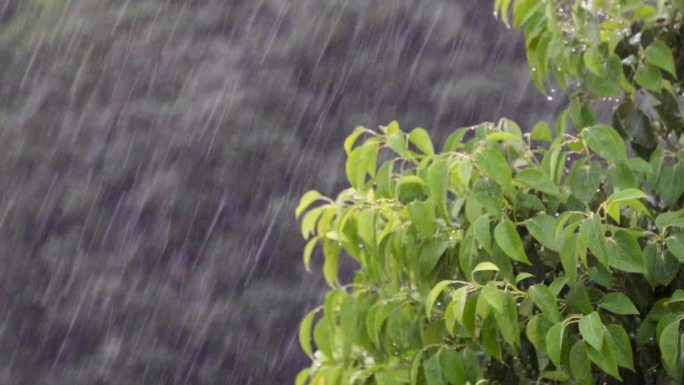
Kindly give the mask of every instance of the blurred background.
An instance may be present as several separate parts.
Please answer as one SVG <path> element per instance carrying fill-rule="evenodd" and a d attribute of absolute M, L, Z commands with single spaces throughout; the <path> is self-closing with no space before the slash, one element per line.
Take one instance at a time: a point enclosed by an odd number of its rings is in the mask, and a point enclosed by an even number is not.
<path fill-rule="evenodd" d="M 439 140 L 458 127 L 507 116 L 525 126 L 553 115 L 558 100 L 537 93 L 528 78 L 522 36 L 494 19 L 490 0 L 0 0 L 0 385 L 152 385 L 287 384 L 308 361 L 297 345 L 296 329 L 306 311 L 320 302 L 325 291 L 317 259 L 312 273 L 306 273 L 300 260 L 303 244 L 293 212 L 300 194 L 311 188 L 333 195 L 345 186 L 342 140 L 357 124 L 373 128 L 397 118 L 404 129 L 423 126 Z"/>

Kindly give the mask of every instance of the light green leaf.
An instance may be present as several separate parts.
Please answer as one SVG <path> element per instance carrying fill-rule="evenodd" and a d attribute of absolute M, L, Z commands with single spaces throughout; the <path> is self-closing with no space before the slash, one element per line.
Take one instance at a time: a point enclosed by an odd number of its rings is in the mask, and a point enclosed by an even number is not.
<path fill-rule="evenodd" d="M 345 139 L 344 146 L 345 151 L 348 156 L 351 154 L 353 146 L 356 141 L 361 134 L 365 131 L 365 127 L 359 126 L 354 129 L 354 131 Z"/>
<path fill-rule="evenodd" d="M 662 76 L 659 68 L 653 65 L 646 63 L 642 63 L 638 68 L 635 77 L 636 82 L 642 87 L 648 90 L 653 91 L 660 91 L 662 88 Z"/>
<path fill-rule="evenodd" d="M 494 232 L 495 241 L 506 255 L 515 260 L 528 264 L 530 264 L 523 247 L 522 241 L 518 233 L 515 225 L 509 219 L 504 219 L 495 227 Z"/>
<path fill-rule="evenodd" d="M 679 356 L 680 356 L 680 320 L 668 324 L 663 329 L 658 340 L 658 345 L 661 353 L 661 357 L 664 366 L 670 375 L 676 376 L 681 372 Z"/>
<path fill-rule="evenodd" d="M 622 202 L 632 200 L 636 200 L 645 198 L 648 196 L 644 192 L 638 189 L 634 188 L 628 188 L 623 190 L 615 192 L 608 197 L 607 202 Z"/>
<path fill-rule="evenodd" d="M 316 238 L 311 238 L 307 243 L 304 249 L 303 256 L 303 262 L 305 266 L 306 271 L 310 273 L 310 262 L 313 250 L 314 250 L 316 243 L 317 245 L 318 239 Z"/>
<path fill-rule="evenodd" d="M 426 155 L 434 155 L 434 148 L 431 140 L 427 131 L 422 128 L 415 128 L 410 132 L 409 137 L 409 141 L 412 143 Z"/>
<path fill-rule="evenodd" d="M 587 68 L 596 75 L 600 77 L 604 76 L 603 59 L 598 49 L 598 45 L 591 45 L 585 52 L 583 56 L 584 62 Z"/>
<path fill-rule="evenodd" d="M 297 207 L 295 211 L 295 217 L 298 218 L 304 210 L 309 207 L 312 203 L 321 198 L 321 194 L 315 190 L 311 190 L 303 194 Z"/>
<path fill-rule="evenodd" d="M 584 220 L 582 222 L 580 226 L 580 235 L 582 239 L 600 263 L 607 267 L 608 265 L 608 256 L 604 228 L 599 216 L 593 213 L 592 215 Z"/>
<path fill-rule="evenodd" d="M 414 201 L 407 206 L 408 211 L 411 221 L 420 234 L 426 237 L 431 238 L 434 234 L 435 230 L 434 217 L 434 209 L 427 203 L 419 201 Z"/>
<path fill-rule="evenodd" d="M 551 129 L 547 121 L 540 121 L 535 125 L 530 134 L 530 140 L 551 142 L 553 140 L 552 133 Z"/>
<path fill-rule="evenodd" d="M 602 351 L 604 332 L 604 327 L 598 313 L 595 311 L 582 317 L 579 322 L 579 331 L 583 338 L 587 343 L 598 351 Z"/>
<path fill-rule="evenodd" d="M 309 357 L 309 358 L 313 358 L 313 354 L 311 340 L 312 327 L 313 319 L 317 311 L 318 310 L 313 310 L 308 313 L 300 323 L 299 331 L 298 336 L 300 345 L 302 349 Z"/>
<path fill-rule="evenodd" d="M 577 236 L 573 234 L 564 239 L 559 254 L 563 268 L 571 286 L 577 282 L 577 264 L 578 260 L 577 249 Z"/>
<path fill-rule="evenodd" d="M 667 249 L 678 259 L 680 263 L 684 263 L 684 230 L 680 230 L 678 233 L 674 234 L 666 239 Z"/>
<path fill-rule="evenodd" d="M 627 315 L 639 315 L 639 312 L 631 300 L 625 295 L 621 293 L 608 293 L 603 297 L 599 306 L 604 309 L 611 312 L 616 314 Z"/>
<path fill-rule="evenodd" d="M 472 274 L 482 271 L 499 271 L 499 269 L 494 263 L 488 262 L 481 262 L 473 269 Z"/>
<path fill-rule="evenodd" d="M 486 250 L 489 251 L 491 250 L 491 237 L 490 220 L 488 215 L 480 215 L 475 221 L 472 225 L 473 230 L 473 234 L 478 243 Z"/>
<path fill-rule="evenodd" d="M 548 331 L 545 338 L 545 345 L 549 358 L 556 368 L 561 368 L 561 361 L 562 345 L 564 341 L 565 327 L 565 322 L 558 322 L 551 327 Z"/>
<path fill-rule="evenodd" d="M 485 148 L 476 154 L 476 158 L 478 163 L 493 180 L 505 189 L 509 186 L 512 180 L 512 171 L 507 161 L 500 152 L 492 148 Z"/>
<path fill-rule="evenodd" d="M 666 43 L 661 40 L 655 40 L 644 52 L 645 61 L 666 71 L 675 76 L 676 76 L 675 64 L 672 53 L 672 49 L 670 49 Z"/>
<path fill-rule="evenodd" d="M 447 192 L 449 183 L 448 172 L 448 163 L 443 159 L 439 159 L 430 166 L 428 174 L 428 185 L 431 196 L 440 208 L 446 210 L 445 204 L 447 197 Z"/>
<path fill-rule="evenodd" d="M 463 324 L 463 319 L 467 297 L 467 286 L 462 286 L 454 292 L 453 298 L 447 307 L 445 311 L 445 325 L 448 332 L 453 336 L 455 323 Z"/>
<path fill-rule="evenodd" d="M 408 147 L 406 142 L 406 138 L 405 134 L 401 133 L 395 133 L 388 136 L 387 140 L 387 144 L 389 147 L 403 158 L 407 159 L 410 158 Z"/>
<path fill-rule="evenodd" d="M 429 293 L 426 300 L 425 305 L 425 310 L 428 321 L 431 319 L 431 315 L 432 309 L 436 300 L 445 288 L 454 282 L 450 280 L 443 280 L 434 286 Z"/>
<path fill-rule="evenodd" d="M 552 196 L 559 196 L 560 192 L 558 188 L 548 175 L 547 175 L 541 170 L 533 168 L 528 168 L 521 171 L 516 175 L 515 180 L 525 186 L 542 192 Z"/>
<path fill-rule="evenodd" d="M 492 283 L 494 282 L 489 282 L 482 290 L 482 294 L 489 304 L 491 306 L 499 312 L 503 312 L 504 303 L 505 299 L 502 292 Z"/>

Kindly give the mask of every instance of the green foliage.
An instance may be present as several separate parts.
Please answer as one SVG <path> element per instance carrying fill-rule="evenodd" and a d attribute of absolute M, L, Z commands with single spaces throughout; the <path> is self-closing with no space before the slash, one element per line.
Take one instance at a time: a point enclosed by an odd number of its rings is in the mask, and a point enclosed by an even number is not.
<path fill-rule="evenodd" d="M 404 133 L 395 121 L 377 131 L 360 128 L 354 133 L 356 146 L 347 143 L 348 154 L 364 154 L 346 164 L 351 187 L 310 210 L 331 212 L 303 230 L 323 248 L 324 268 L 348 255 L 358 267 L 350 282 L 342 285 L 335 276 L 328 279 L 331 290 L 315 318 L 312 335 L 309 315 L 303 325 L 306 351 L 311 337 L 316 347 L 312 366 L 302 372 L 301 381 L 311 384 L 580 384 L 609 383 L 680 384 L 684 377 L 684 337 L 679 328 L 684 315 L 684 269 L 683 170 L 679 122 L 678 41 L 682 4 L 660 1 L 656 6 L 640 1 L 495 1 L 503 20 L 525 30 L 532 75 L 540 89 L 549 81 L 549 73 L 571 98 L 568 109 L 559 115 L 554 129 L 547 123 L 537 124 L 529 135 L 509 119 L 462 128 L 450 135 L 440 153 L 422 128 Z M 619 98 L 612 127 L 597 121 L 592 107 L 597 98 Z M 650 108 L 635 99 L 642 96 L 653 102 Z M 566 129 L 573 122 L 576 134 Z M 310 191 L 305 198 L 319 195 Z"/>
<path fill-rule="evenodd" d="M 654 1 L 632 0 L 606 1 L 599 0 L 575 1 L 497 0 L 495 8 L 506 24 L 510 23 L 509 12 L 513 15 L 513 26 L 524 30 L 531 75 L 537 87 L 544 92 L 546 87 L 556 84 L 573 100 L 568 112 L 579 129 L 591 124 L 591 119 L 587 119 L 588 112 L 602 100 L 614 101 L 617 105 L 613 108 L 613 125 L 642 155 L 647 156 L 658 146 L 657 138 L 673 132 L 678 136 L 684 133 L 684 120 L 676 99 L 684 91 L 681 38 L 684 21 L 684 3 L 680 1 Z"/>

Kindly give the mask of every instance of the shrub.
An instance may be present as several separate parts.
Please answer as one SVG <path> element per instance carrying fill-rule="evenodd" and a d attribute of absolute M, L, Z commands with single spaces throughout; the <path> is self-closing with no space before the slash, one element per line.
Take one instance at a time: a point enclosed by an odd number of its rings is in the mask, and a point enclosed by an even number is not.
<path fill-rule="evenodd" d="M 302 234 L 308 239 L 303 257 L 307 269 L 318 245 L 323 251 L 323 275 L 331 288 L 321 306 L 308 313 L 301 324 L 299 341 L 314 363 L 297 377 L 296 384 L 555 384 L 681 384 L 684 378 L 684 335 L 679 331 L 684 312 L 684 273 L 684 210 L 682 206 L 684 167 L 678 129 L 671 117 L 682 118 L 677 104 L 662 102 L 679 93 L 678 31 L 681 26 L 681 2 L 659 2 L 658 8 L 640 1 L 546 2 L 519 0 L 513 3 L 513 23 L 525 31 L 533 78 L 541 90 L 547 84 L 549 71 L 572 100 L 553 127 L 542 121 L 526 134 L 516 123 L 506 119 L 457 130 L 447 138 L 439 153 L 424 128 L 403 132 L 395 121 L 377 131 L 358 127 L 343 144 L 347 153 L 346 174 L 351 185 L 332 200 L 312 190 L 303 196 L 295 214 L 302 216 Z M 614 110 L 614 128 L 596 121 L 597 98 L 620 99 Z M 343 255 L 355 261 L 357 269 L 350 282 L 342 285 L 338 277 L 338 263 Z M 496 9 L 506 16 L 511 1 L 497 0 Z"/>

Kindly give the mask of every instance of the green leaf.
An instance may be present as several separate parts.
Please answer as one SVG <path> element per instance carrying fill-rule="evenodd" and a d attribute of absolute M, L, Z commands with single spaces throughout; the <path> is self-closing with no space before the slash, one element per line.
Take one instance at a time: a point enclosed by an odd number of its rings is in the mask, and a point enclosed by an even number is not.
<path fill-rule="evenodd" d="M 591 362 L 590 362 L 584 341 L 581 340 L 576 342 L 570 350 L 569 359 L 570 370 L 573 378 L 581 385 L 588 385 L 592 384 Z"/>
<path fill-rule="evenodd" d="M 361 126 L 357 126 L 354 131 L 345 139 L 344 146 L 345 151 L 348 156 L 351 154 L 352 150 L 354 144 L 358 138 L 365 130 L 365 128 Z"/>
<path fill-rule="evenodd" d="M 434 199 L 438 207 L 446 213 L 446 206 L 447 192 L 449 183 L 448 170 L 448 163 L 443 159 L 439 159 L 430 166 L 428 174 L 428 185 L 431 197 Z"/>
<path fill-rule="evenodd" d="M 587 343 L 598 351 L 602 350 L 604 331 L 604 327 L 598 313 L 595 311 L 582 317 L 579 322 L 579 331 L 583 338 Z"/>
<path fill-rule="evenodd" d="M 546 175 L 543 171 L 533 168 L 528 168 L 519 172 L 516 176 L 515 180 L 520 183 L 530 188 L 535 189 L 551 196 L 559 196 L 560 192 L 558 188 L 548 175 Z"/>
<path fill-rule="evenodd" d="M 627 161 L 627 155 L 625 143 L 616 131 L 612 128 L 606 125 L 598 124 L 584 129 L 581 134 L 584 140 L 592 151 L 608 161 L 616 163 L 624 161 Z"/>
<path fill-rule="evenodd" d="M 639 312 L 631 300 L 625 295 L 621 293 L 608 293 L 603 297 L 599 306 L 604 309 L 611 312 L 616 314 L 627 315 L 639 315 Z"/>
<path fill-rule="evenodd" d="M 502 292 L 492 283 L 494 282 L 489 282 L 482 290 L 482 294 L 489 304 L 492 307 L 499 312 L 503 312 L 504 303 L 505 299 Z"/>
<path fill-rule="evenodd" d="M 493 180 L 505 189 L 509 186 L 512 180 L 512 171 L 507 161 L 500 152 L 492 148 L 485 148 L 476 154 L 476 158 L 478 163 Z"/>
<path fill-rule="evenodd" d="M 441 257 L 444 253 L 448 247 L 448 242 L 443 240 L 437 240 L 429 243 L 421 248 L 419 256 L 419 263 L 418 261 L 419 273 L 422 275 L 426 275 L 430 273 L 435 268 Z"/>
<path fill-rule="evenodd" d="M 491 237 L 490 220 L 488 215 L 480 215 L 475 221 L 472 225 L 473 230 L 473 234 L 478 243 L 487 251 L 491 251 Z"/>
<path fill-rule="evenodd" d="M 658 340 L 658 344 L 661 354 L 661 358 L 664 366 L 668 373 L 676 378 L 681 371 L 681 367 L 679 357 L 681 353 L 680 350 L 680 321 L 678 320 L 670 323 L 662 330 Z"/>
<path fill-rule="evenodd" d="M 313 359 L 313 354 L 311 340 L 313 318 L 318 310 L 312 310 L 306 315 L 300 323 L 298 336 L 300 345 L 305 354 L 310 358 Z"/>
<path fill-rule="evenodd" d="M 425 302 L 425 310 L 428 321 L 431 319 L 432 308 L 433 308 L 435 302 L 444 289 L 454 282 L 450 280 L 443 280 L 434 286 L 429 293 Z"/>
<path fill-rule="evenodd" d="M 408 140 L 412 143 L 426 155 L 434 155 L 434 148 L 431 140 L 427 131 L 422 128 L 415 128 L 410 132 Z"/>
<path fill-rule="evenodd" d="M 467 286 L 462 286 L 454 292 L 452 300 L 447 307 L 445 311 L 445 325 L 448 332 L 452 335 L 454 334 L 454 327 L 456 322 L 463 325 L 463 318 L 465 310 L 467 299 Z"/>
<path fill-rule="evenodd" d="M 552 133 L 551 129 L 547 121 L 540 121 L 535 125 L 530 134 L 530 140 L 551 142 L 553 140 Z"/>
<path fill-rule="evenodd" d="M 628 232 L 624 230 L 617 230 L 612 237 L 606 239 L 606 246 L 608 254 L 609 264 L 614 268 L 623 271 L 633 273 L 645 273 L 644 258 L 638 241 Z"/>
<path fill-rule="evenodd" d="M 679 232 L 667 238 L 666 242 L 668 250 L 678 259 L 680 263 L 684 263 L 684 230 L 680 230 Z"/>
<path fill-rule="evenodd" d="M 434 217 L 434 210 L 430 205 L 425 202 L 418 201 L 414 201 L 408 205 L 407 208 L 411 221 L 420 234 L 426 237 L 431 238 L 434 234 L 435 230 Z"/>
<path fill-rule="evenodd" d="M 411 158 L 406 141 L 406 136 L 402 133 L 395 133 L 388 136 L 387 140 L 387 144 L 389 147 L 403 158 L 407 159 Z"/>
<path fill-rule="evenodd" d="M 295 217 L 298 218 L 304 210 L 306 210 L 312 203 L 321 198 L 321 194 L 315 190 L 311 190 L 303 194 L 297 207 L 295 211 Z"/>
<path fill-rule="evenodd" d="M 551 327 L 548 331 L 545 338 L 545 345 L 549 358 L 556 368 L 561 368 L 561 361 L 562 345 L 564 341 L 565 327 L 565 322 L 558 322 Z"/>
<path fill-rule="evenodd" d="M 508 344 L 513 347 L 520 345 L 520 334 L 516 301 L 510 293 L 503 293 L 503 306 L 501 311 L 495 311 L 495 317 L 502 335 Z"/>
<path fill-rule="evenodd" d="M 577 236 L 574 234 L 565 238 L 564 239 L 559 254 L 563 268 L 571 286 L 577 282 L 577 264 L 578 260 L 577 249 Z"/>
<path fill-rule="evenodd" d="M 607 267 L 608 265 L 608 256 L 606 243 L 604 229 L 599 216 L 593 213 L 592 212 L 591 216 L 582 221 L 580 228 L 580 235 L 582 239 L 600 263 Z"/>
<path fill-rule="evenodd" d="M 532 300 L 547 318 L 554 323 L 560 323 L 561 317 L 555 295 L 551 291 L 550 289 L 542 284 L 532 286 L 529 290 L 529 294 Z"/>
<path fill-rule="evenodd" d="M 596 350 L 593 346 L 589 345 L 586 346 L 588 355 L 591 361 L 602 370 L 606 373 L 621 381 L 622 380 L 619 374 L 616 357 L 610 343 L 606 341 L 606 342 L 602 344 L 602 350 Z M 603 338 L 607 340 L 607 337 Z"/>
<path fill-rule="evenodd" d="M 522 241 L 518 233 L 515 225 L 509 219 L 504 219 L 494 228 L 494 236 L 496 242 L 504 253 L 514 260 L 528 264 L 530 264 L 523 247 Z"/>
<path fill-rule="evenodd" d="M 501 361 L 501 347 L 500 347 L 495 318 L 489 315 L 484 321 L 481 330 L 482 344 L 485 349 L 486 353 L 497 360 Z"/>
<path fill-rule="evenodd" d="M 624 328 L 616 324 L 611 324 L 606 327 L 608 332 L 606 336 L 610 344 L 611 348 L 615 353 L 617 364 L 622 367 L 630 369 L 634 372 L 633 355 L 630 338 Z"/>
<path fill-rule="evenodd" d="M 473 269 L 472 274 L 483 271 L 499 271 L 499 269 L 494 263 L 488 262 L 481 262 Z"/>
<path fill-rule="evenodd" d="M 424 190 L 425 183 L 420 177 L 413 175 L 402 176 L 397 185 L 397 196 L 399 201 L 403 204 L 407 204 L 415 200 L 422 199 L 425 193 L 425 188 Z"/>
<path fill-rule="evenodd" d="M 596 192 L 603 178 L 602 171 L 598 164 L 593 162 L 589 165 L 585 165 L 572 168 L 566 182 L 570 188 L 571 192 L 576 198 L 585 203 L 589 202 Z"/>
<path fill-rule="evenodd" d="M 638 189 L 634 188 L 628 188 L 623 190 L 615 192 L 608 197 L 607 202 L 623 202 L 631 200 L 636 200 L 645 198 L 648 196 L 644 192 Z"/>
<path fill-rule="evenodd" d="M 424 361 L 423 368 L 425 379 L 428 385 L 445 385 L 444 379 L 442 373 L 441 367 L 441 363 L 439 359 L 439 355 L 437 352 L 428 359 Z"/>
<path fill-rule="evenodd" d="M 554 251 L 560 251 L 556 241 L 555 236 L 556 219 L 548 214 L 542 213 L 533 218 L 526 221 L 526 226 L 531 235 L 540 243 L 545 247 Z"/>
<path fill-rule="evenodd" d="M 684 302 L 684 291 L 680 289 L 677 289 L 671 296 L 669 300 L 664 303 L 668 305 L 672 303 L 683 302 Z"/>
<path fill-rule="evenodd" d="M 676 220 L 684 217 L 684 209 L 674 211 L 670 211 L 662 213 L 656 217 L 655 222 L 657 228 L 661 231 L 672 224 Z"/>
<path fill-rule="evenodd" d="M 490 178 L 483 178 L 476 181 L 473 187 L 472 195 L 485 209 L 489 213 L 497 217 L 501 215 L 501 209 L 503 206 L 503 194 L 500 186 Z"/>
<path fill-rule="evenodd" d="M 664 41 L 660 40 L 655 40 L 644 52 L 645 61 L 666 71 L 676 77 L 675 63 L 673 58 L 672 51 Z"/>
<path fill-rule="evenodd" d="M 591 45 L 585 52 L 583 56 L 584 62 L 586 66 L 591 72 L 600 77 L 604 77 L 604 73 L 603 62 L 604 60 L 599 51 L 597 45 Z"/>
<path fill-rule="evenodd" d="M 307 243 L 304 249 L 303 256 L 303 262 L 305 266 L 306 271 L 309 272 L 310 270 L 310 262 L 313 250 L 319 239 L 315 238 L 311 238 Z"/>
<path fill-rule="evenodd" d="M 415 354 L 411 362 L 411 366 L 409 371 L 410 381 L 410 385 L 417 385 L 422 361 L 423 351 L 420 351 L 416 354 Z"/>
<path fill-rule="evenodd" d="M 662 88 L 662 76 L 660 70 L 656 66 L 646 63 L 642 63 L 638 68 L 635 77 L 636 82 L 641 86 L 646 89 L 652 91 L 660 91 Z"/>

